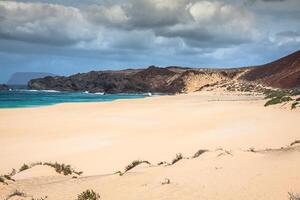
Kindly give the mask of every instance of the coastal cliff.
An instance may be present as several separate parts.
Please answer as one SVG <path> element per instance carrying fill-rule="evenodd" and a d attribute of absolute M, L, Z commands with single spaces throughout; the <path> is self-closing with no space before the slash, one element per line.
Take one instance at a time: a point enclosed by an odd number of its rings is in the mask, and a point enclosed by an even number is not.
<path fill-rule="evenodd" d="M 151 66 L 145 69 L 135 70 L 109 71 L 94 71 L 86 73 L 77 74 L 67 77 L 62 76 L 46 77 L 29 81 L 28 87 L 31 89 L 47 90 L 70 91 L 87 91 L 91 92 L 120 93 L 142 93 L 146 92 L 161 93 L 179 93 L 196 91 L 205 85 L 217 83 L 218 81 L 231 79 L 228 75 L 231 71 L 237 71 L 235 70 L 219 70 L 197 69 L 182 68 L 174 67 L 162 68 L 154 66 Z"/>
<path fill-rule="evenodd" d="M 245 68 L 221 69 L 206 69 L 175 67 L 169 67 L 163 68 L 152 66 L 145 69 L 132 69 L 116 71 L 93 71 L 86 73 L 81 73 L 66 77 L 64 76 L 48 76 L 44 78 L 34 79 L 28 82 L 28 89 L 68 91 L 88 91 L 93 93 L 97 92 L 112 93 L 143 93 L 147 92 L 160 93 L 188 93 L 201 90 L 206 87 L 215 86 L 231 88 L 238 83 L 240 88 L 246 88 L 255 87 L 255 83 L 273 87 L 282 88 L 293 88 L 300 87 L 300 50 L 290 55 L 268 64 Z"/>

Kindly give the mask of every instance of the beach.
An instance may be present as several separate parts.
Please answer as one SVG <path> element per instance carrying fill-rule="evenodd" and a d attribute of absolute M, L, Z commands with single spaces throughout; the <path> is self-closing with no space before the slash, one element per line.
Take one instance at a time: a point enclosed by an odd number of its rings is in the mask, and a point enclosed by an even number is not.
<path fill-rule="evenodd" d="M 52 200 L 74 199 L 82 190 L 93 189 L 101 195 L 101 199 L 171 199 L 238 199 L 268 199 L 277 200 L 288 199 L 288 192 L 300 193 L 300 176 L 299 172 L 300 150 L 297 145 L 289 146 L 294 141 L 300 139 L 298 124 L 300 120 L 299 110 L 284 109 L 279 106 L 264 107 L 265 101 L 261 95 L 237 93 L 195 92 L 197 93 L 151 97 L 141 99 L 119 100 L 111 102 L 91 103 L 66 103 L 49 106 L 30 108 L 0 109 L 0 136 L 1 156 L 0 174 L 9 173 L 12 168 L 19 169 L 24 163 L 45 162 L 56 162 L 69 164 L 84 173 L 76 179 L 54 173 L 45 166 L 38 166 L 15 175 L 16 182 L 0 186 L 0 199 L 4 199 L 8 194 L 17 189 L 37 198 L 45 196 Z M 150 161 L 151 165 L 143 164 L 121 176 L 115 173 L 137 159 Z M 183 155 L 183 159 L 173 165 L 156 165 L 160 162 L 170 163 L 179 152 Z M 197 158 L 190 158 L 200 149 L 208 150 Z M 170 184 L 161 184 L 169 178 Z"/>

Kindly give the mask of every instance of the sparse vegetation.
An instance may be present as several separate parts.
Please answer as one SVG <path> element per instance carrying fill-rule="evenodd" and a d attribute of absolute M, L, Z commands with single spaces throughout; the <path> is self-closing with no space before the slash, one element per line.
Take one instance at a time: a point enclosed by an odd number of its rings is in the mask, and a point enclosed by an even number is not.
<path fill-rule="evenodd" d="M 25 164 L 23 164 L 19 170 L 19 172 L 26 170 L 30 168 L 29 165 Z"/>
<path fill-rule="evenodd" d="M 175 155 L 177 156 L 172 160 L 171 165 L 173 165 L 182 159 L 183 159 L 183 157 L 181 153 Z"/>
<path fill-rule="evenodd" d="M 3 177 L 7 179 L 7 180 L 14 181 L 15 181 L 13 178 L 12 179 L 10 175 L 4 175 Z"/>
<path fill-rule="evenodd" d="M 100 195 L 92 190 L 87 190 L 78 195 L 77 199 L 75 200 L 100 200 Z"/>
<path fill-rule="evenodd" d="M 19 172 L 21 172 L 25 170 L 29 169 L 35 166 L 42 165 L 44 165 L 49 166 L 54 168 L 57 173 L 65 175 L 65 176 L 75 174 L 79 176 L 84 172 L 80 171 L 76 171 L 73 169 L 72 169 L 70 165 L 62 164 L 60 164 L 56 162 L 55 163 L 47 162 L 41 163 L 43 162 L 35 162 L 37 163 L 27 164 L 23 164 L 19 170 Z M 9 178 L 6 179 L 10 180 L 15 181 L 9 177 L 13 176 L 17 173 L 15 169 L 13 169 L 11 173 L 9 175 L 5 175 Z"/>
<path fill-rule="evenodd" d="M 0 175 L 0 183 L 7 184 L 5 181 L 4 177 L 1 177 Z"/>
<path fill-rule="evenodd" d="M 124 173 L 130 170 L 143 163 L 145 163 L 149 165 L 151 165 L 151 163 L 147 161 L 137 160 L 134 161 L 130 164 L 125 167 L 125 169 Z"/>
<path fill-rule="evenodd" d="M 17 190 L 16 190 L 5 199 L 8 200 L 11 198 L 16 196 L 21 197 L 26 197 L 26 194 Z"/>
<path fill-rule="evenodd" d="M 159 166 L 165 164 L 167 164 L 167 162 L 163 161 L 159 162 L 157 165 Z"/>
<path fill-rule="evenodd" d="M 121 176 L 124 174 L 120 171 L 118 171 L 113 174 L 119 174 Z"/>
<path fill-rule="evenodd" d="M 299 103 L 300 105 L 300 103 L 296 101 L 292 103 L 291 108 L 292 110 L 296 108 Z"/>
<path fill-rule="evenodd" d="M 288 196 L 289 194 L 289 200 L 300 200 L 300 195 L 298 194 L 290 193 L 289 191 Z"/>
<path fill-rule="evenodd" d="M 7 180 L 11 181 L 15 181 L 16 180 L 12 179 L 10 175 L 2 175 L 4 176 L 0 176 L 0 183 L 2 183 L 6 185 L 8 185 L 7 181 L 6 183 Z"/>
<path fill-rule="evenodd" d="M 204 153 L 208 151 L 209 150 L 201 149 L 197 151 L 192 157 L 192 158 L 196 158 L 203 154 Z"/>
<path fill-rule="evenodd" d="M 265 96 L 266 94 L 265 99 L 270 99 L 265 104 L 265 106 L 273 105 L 282 103 L 294 100 L 294 101 L 291 106 L 291 109 L 295 109 L 300 102 L 297 101 L 300 100 L 300 98 L 297 98 L 295 101 L 292 97 L 292 96 L 296 96 L 300 94 L 300 90 L 296 89 L 288 90 L 282 90 L 276 89 L 278 90 L 271 90 L 269 89 L 264 92 Z"/>
<path fill-rule="evenodd" d="M 291 96 L 291 95 L 288 91 L 282 90 L 268 90 L 263 93 L 266 95 L 265 98 L 266 99 L 281 98 L 285 96 Z"/>
<path fill-rule="evenodd" d="M 279 97 L 275 97 L 270 100 L 266 102 L 264 106 L 268 106 L 277 104 L 290 101 L 293 100 L 291 97 L 287 96 L 277 96 Z"/>
<path fill-rule="evenodd" d="M 289 145 L 292 146 L 296 144 L 300 144 L 300 140 L 296 140 Z"/>
<path fill-rule="evenodd" d="M 43 165 L 49 166 L 54 168 L 57 173 L 65 175 L 65 176 L 74 174 L 81 175 L 83 172 L 82 171 L 78 172 L 73 169 L 72 169 L 70 165 L 62 164 L 60 164 L 56 162 L 55 163 L 45 162 L 47 163 L 43 163 Z"/>

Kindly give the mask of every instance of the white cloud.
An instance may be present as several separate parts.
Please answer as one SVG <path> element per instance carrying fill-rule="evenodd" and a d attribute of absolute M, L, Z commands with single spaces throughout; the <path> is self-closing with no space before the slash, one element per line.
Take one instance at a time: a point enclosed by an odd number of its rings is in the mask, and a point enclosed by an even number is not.
<path fill-rule="evenodd" d="M 128 0 L 121 3 L 83 5 L 77 8 L 54 4 L 44 3 L 26 3 L 10 1 L 0 1 L 0 38 L 5 39 L 16 40 L 34 43 L 39 43 L 57 45 L 66 45 L 78 47 L 86 49 L 107 49 L 112 48 L 137 49 L 153 47 L 158 48 L 160 44 L 158 41 L 176 45 L 183 42 L 188 46 L 200 48 L 210 48 L 225 47 L 256 41 L 262 37 L 255 24 L 256 21 L 255 14 L 241 6 L 233 5 L 221 1 L 189 0 Z"/>
<path fill-rule="evenodd" d="M 84 17 L 78 8 L 71 7 L 67 7 L 59 5 L 35 3 L 24 3 L 9 1 L 0 1 L 0 34 L 3 39 L 19 40 L 29 42 L 43 43 L 55 45 L 63 45 L 72 44 L 82 40 L 91 40 L 95 37 L 95 33 L 90 24 Z"/>

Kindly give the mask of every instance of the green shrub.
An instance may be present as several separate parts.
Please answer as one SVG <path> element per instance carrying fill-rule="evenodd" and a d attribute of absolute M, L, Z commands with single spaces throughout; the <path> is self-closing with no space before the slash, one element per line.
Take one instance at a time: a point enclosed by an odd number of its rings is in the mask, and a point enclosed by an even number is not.
<path fill-rule="evenodd" d="M 172 160 L 171 165 L 175 164 L 176 163 L 180 160 L 184 158 L 183 157 L 181 153 L 175 155 L 177 156 Z"/>
<path fill-rule="evenodd" d="M 27 164 L 23 164 L 21 168 L 20 167 L 19 172 L 26 170 L 30 168 Z"/>
<path fill-rule="evenodd" d="M 268 106 L 277 104 L 290 101 L 293 100 L 292 98 L 288 96 L 282 96 L 284 97 L 279 96 L 281 97 L 275 97 L 270 100 L 266 102 L 264 106 Z"/>
<path fill-rule="evenodd" d="M 92 190 L 87 190 L 78 195 L 77 200 L 100 200 L 100 195 L 95 192 Z"/>
<path fill-rule="evenodd" d="M 289 93 L 293 96 L 295 96 L 300 95 L 300 89 L 292 89 L 292 91 L 291 89 Z"/>
<path fill-rule="evenodd" d="M 276 97 L 280 98 L 286 96 L 290 96 L 290 93 L 286 91 L 282 90 L 268 90 L 264 92 L 265 96 L 266 94 L 265 99 L 275 98 Z"/>
<path fill-rule="evenodd" d="M 128 171 L 141 164 L 144 163 L 151 165 L 151 163 L 147 161 L 137 160 L 134 161 L 130 164 L 125 167 L 125 172 L 124 173 Z"/>

